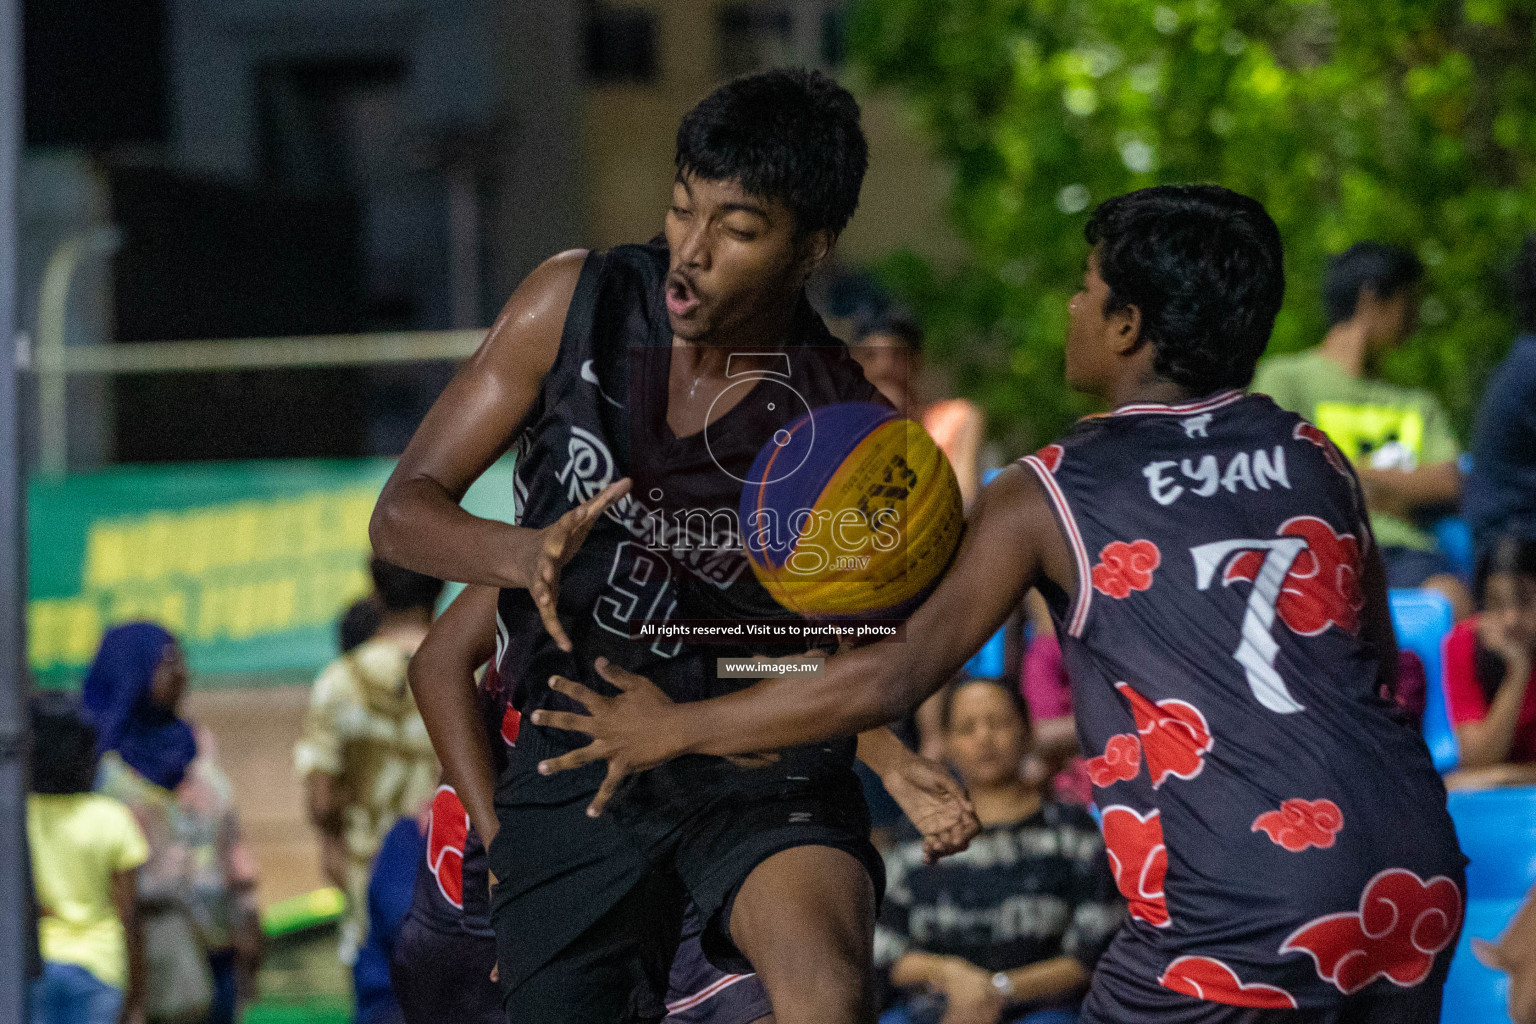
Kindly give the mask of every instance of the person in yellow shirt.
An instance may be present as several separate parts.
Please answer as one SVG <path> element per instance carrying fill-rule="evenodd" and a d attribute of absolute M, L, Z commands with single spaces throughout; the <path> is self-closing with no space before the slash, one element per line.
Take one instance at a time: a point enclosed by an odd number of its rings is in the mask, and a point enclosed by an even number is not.
<path fill-rule="evenodd" d="M 347 909 L 341 925 L 339 955 L 350 966 L 368 933 L 367 889 L 373 860 L 386 834 L 400 817 L 413 815 L 435 792 L 439 765 L 407 684 L 406 667 L 430 626 L 442 582 L 374 559 L 369 565 L 382 615 L 374 635 L 328 665 L 314 682 L 301 736 L 295 748 L 295 768 L 305 781 L 310 818 L 321 838 L 323 872 L 347 896 Z"/>
<path fill-rule="evenodd" d="M 149 857 L 148 843 L 127 806 L 112 797 L 91 792 L 97 764 L 95 731 L 82 719 L 72 699 L 63 694 L 43 694 L 33 702 L 32 717 L 34 744 L 31 791 L 27 803 L 27 830 L 39 916 L 39 938 L 45 973 L 33 983 L 30 995 L 32 1024 L 142 1024 L 144 1017 L 145 950 L 137 911 L 137 870 Z"/>

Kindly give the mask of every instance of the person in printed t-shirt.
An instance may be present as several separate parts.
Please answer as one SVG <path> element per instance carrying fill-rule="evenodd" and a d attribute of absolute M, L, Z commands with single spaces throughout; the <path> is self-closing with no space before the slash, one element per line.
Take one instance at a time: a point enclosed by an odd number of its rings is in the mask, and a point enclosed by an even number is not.
<path fill-rule="evenodd" d="M 310 818 L 321 836 L 322 868 L 329 880 L 346 894 L 347 906 L 341 927 L 338 955 L 351 967 L 368 930 L 368 888 L 372 862 L 384 838 L 400 817 L 413 815 L 431 796 L 439 769 L 428 736 L 406 682 L 407 663 L 428 631 L 442 582 L 374 558 L 369 565 L 382 615 L 374 635 L 323 669 L 313 685 L 301 735 L 294 752 L 296 773 L 305 781 Z"/>
<path fill-rule="evenodd" d="M 1386 697 L 1397 662 L 1383 570 L 1354 470 L 1321 430 L 1260 394 L 1244 395 L 1283 298 L 1282 246 L 1277 226 L 1258 202 L 1217 186 L 1160 186 L 1110 199 L 1089 217 L 1084 285 L 1069 305 L 1066 380 L 1114 410 L 1082 421 L 1058 442 L 1006 469 L 981 493 L 952 567 L 908 623 L 906 636 L 828 657 L 820 677 L 773 678 L 732 694 L 677 704 L 641 675 L 599 663 L 598 672 L 619 692 L 605 696 L 566 678 L 550 683 L 585 711 L 535 710 L 537 724 L 587 734 L 592 742 L 543 763 L 543 773 L 607 764 L 594 814 L 632 799 L 619 783 L 682 754 L 723 755 L 844 735 L 896 718 L 941 686 L 1010 616 L 1030 587 L 1041 587 L 1056 623 L 1110 860 L 1130 916 L 1098 963 L 1079 1019 L 1085 1024 L 1437 1024 L 1443 986 L 1462 921 L 1465 864 L 1425 742 Z"/>
<path fill-rule="evenodd" d="M 1058 803 L 1022 777 L 1020 767 L 1031 739 L 1027 713 L 1017 689 L 1004 680 L 967 679 L 942 690 L 940 710 L 946 757 L 967 786 L 984 828 L 968 850 L 934 864 L 925 858 L 921 843 L 906 842 L 887 854 L 888 890 L 876 932 L 875 959 L 894 985 L 907 990 L 904 1024 L 936 1024 L 963 1020 L 975 1024 L 1073 1024 L 1090 971 L 1125 917 L 1097 825 L 1083 807 Z"/>
<path fill-rule="evenodd" d="M 1440 591 L 1451 601 L 1457 620 L 1472 612 L 1471 598 L 1449 559 L 1436 549 L 1434 538 L 1414 522 L 1420 512 L 1455 506 L 1461 491 L 1457 443 L 1442 405 L 1428 392 L 1398 386 L 1379 379 L 1379 358 L 1398 347 L 1416 331 L 1423 267 L 1415 255 L 1396 246 L 1362 241 L 1332 260 L 1326 271 L 1323 287 L 1330 327 L 1321 344 L 1300 354 L 1272 356 L 1259 365 L 1251 390 L 1269 395 L 1280 407 L 1297 413 L 1319 426 L 1354 465 L 1369 503 L 1371 527 L 1385 563 L 1388 587 L 1426 587 Z"/>

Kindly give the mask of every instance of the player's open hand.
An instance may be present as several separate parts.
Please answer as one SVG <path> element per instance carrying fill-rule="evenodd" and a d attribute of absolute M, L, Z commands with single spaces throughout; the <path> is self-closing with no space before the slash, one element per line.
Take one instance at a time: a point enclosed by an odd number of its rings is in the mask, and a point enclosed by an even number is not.
<path fill-rule="evenodd" d="M 881 779 L 890 795 L 923 837 L 924 859 L 929 863 L 966 849 L 981 827 L 973 806 L 962 786 L 940 765 L 926 758 L 914 756 L 903 760 L 900 766 Z"/>
<path fill-rule="evenodd" d="M 543 709 L 533 711 L 532 720 L 535 725 L 583 733 L 593 738 L 588 745 L 540 763 L 538 771 L 548 776 L 600 760 L 608 761 L 607 775 L 587 811 L 592 818 L 600 815 L 626 777 L 659 765 L 682 753 L 669 744 L 669 722 L 676 705 L 651 681 L 598 657 L 594 666 L 599 675 L 621 692 L 608 698 L 573 680 L 558 676 L 552 677 L 549 686 L 585 707 L 587 715 Z"/>
<path fill-rule="evenodd" d="M 574 647 L 556 616 L 560 576 L 564 567 L 577 553 L 599 518 L 611 504 L 628 493 L 632 482 L 628 477 L 615 482 L 564 515 L 554 523 L 538 531 L 532 551 L 533 564 L 526 573 L 527 588 L 547 630 L 562 651 L 570 652 Z"/>

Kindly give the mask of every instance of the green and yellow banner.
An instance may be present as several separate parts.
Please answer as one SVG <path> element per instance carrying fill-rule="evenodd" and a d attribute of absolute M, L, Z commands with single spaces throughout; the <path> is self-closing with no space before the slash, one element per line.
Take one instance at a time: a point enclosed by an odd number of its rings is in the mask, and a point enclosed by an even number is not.
<path fill-rule="evenodd" d="M 369 592 L 367 522 L 393 459 L 337 461 L 273 461 L 121 467 L 49 481 L 33 480 L 28 489 L 29 568 L 28 653 L 37 685 L 71 685 L 84 673 L 106 628 L 133 619 L 157 620 L 181 638 L 195 674 L 260 678 L 310 674 L 336 655 L 336 619 L 351 602 Z M 510 520 L 513 506 L 510 460 L 494 466 L 467 495 L 465 505 L 481 515 Z"/>

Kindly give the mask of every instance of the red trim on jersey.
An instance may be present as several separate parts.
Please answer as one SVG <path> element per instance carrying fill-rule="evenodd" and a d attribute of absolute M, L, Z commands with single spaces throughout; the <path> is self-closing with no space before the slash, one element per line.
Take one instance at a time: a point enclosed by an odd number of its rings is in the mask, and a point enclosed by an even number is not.
<path fill-rule="evenodd" d="M 1185 416 L 1214 410 L 1231 404 L 1245 397 L 1244 392 L 1237 390 L 1227 390 L 1195 402 L 1176 405 L 1170 405 L 1154 403 L 1142 403 L 1126 405 L 1113 410 L 1106 415 L 1117 416 L 1137 414 L 1163 414 Z"/>
<path fill-rule="evenodd" d="M 696 1006 L 717 994 L 730 986 L 754 976 L 750 974 L 727 974 L 703 989 L 691 995 L 667 1004 L 666 1008 L 669 1014 L 677 1013 Z"/>
<path fill-rule="evenodd" d="M 1032 454 L 1018 460 L 1033 468 L 1052 502 L 1068 537 L 1076 563 L 1078 580 L 1078 594 L 1073 607 L 1068 627 L 1068 634 L 1076 638 L 1081 635 L 1092 598 L 1092 571 L 1086 548 L 1064 493 L 1052 474 L 1038 455 Z"/>

